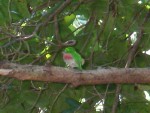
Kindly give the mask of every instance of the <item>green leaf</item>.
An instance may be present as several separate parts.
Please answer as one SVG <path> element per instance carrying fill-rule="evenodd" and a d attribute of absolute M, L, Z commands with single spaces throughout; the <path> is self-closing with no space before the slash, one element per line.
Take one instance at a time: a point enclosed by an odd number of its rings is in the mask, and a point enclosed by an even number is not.
<path fill-rule="evenodd" d="M 77 108 L 82 104 L 80 103 L 74 99 L 72 98 L 66 98 L 66 103 L 72 108 Z"/>
<path fill-rule="evenodd" d="M 6 23 L 4 15 L 0 12 L 0 25 L 2 26 L 6 25 Z"/>
<path fill-rule="evenodd" d="M 75 15 L 73 14 L 69 15 L 68 15 L 64 17 L 63 24 L 68 25 L 68 26 L 73 23 L 74 19 L 75 19 Z"/>
<path fill-rule="evenodd" d="M 18 12 L 20 13 L 23 18 L 27 18 L 30 17 L 30 14 L 27 7 L 27 4 L 26 0 L 18 0 L 17 4 L 16 2 Z"/>

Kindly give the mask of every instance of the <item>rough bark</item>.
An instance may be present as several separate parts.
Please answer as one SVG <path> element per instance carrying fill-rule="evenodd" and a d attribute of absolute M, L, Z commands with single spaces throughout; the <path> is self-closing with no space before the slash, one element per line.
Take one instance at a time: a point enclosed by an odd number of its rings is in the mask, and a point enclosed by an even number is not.
<path fill-rule="evenodd" d="M 51 67 L 32 65 L 24 65 L 9 63 L 2 63 L 0 67 L 0 75 L 3 76 L 15 78 L 21 80 L 27 80 L 44 81 L 51 82 L 64 83 L 68 83 L 74 85 L 72 86 L 87 85 L 105 84 L 110 83 L 150 83 L 150 69 L 148 68 L 108 68 L 110 69 L 99 68 L 95 70 L 85 70 L 81 71 L 70 69 L 65 68 L 61 67 L 49 66 Z"/>

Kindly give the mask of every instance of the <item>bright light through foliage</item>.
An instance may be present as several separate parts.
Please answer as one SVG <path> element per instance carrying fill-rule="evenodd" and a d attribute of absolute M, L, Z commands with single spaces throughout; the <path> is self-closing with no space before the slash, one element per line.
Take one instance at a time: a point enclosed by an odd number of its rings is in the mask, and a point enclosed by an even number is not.
<path fill-rule="evenodd" d="M 142 1 L 140 0 L 138 2 L 138 4 L 142 4 Z"/>
<path fill-rule="evenodd" d="M 84 98 L 80 99 L 79 98 L 79 102 L 83 103 L 86 102 L 86 99 Z"/>
<path fill-rule="evenodd" d="M 131 39 L 132 44 L 134 44 L 137 39 L 137 32 L 133 32 L 130 37 Z"/>
<path fill-rule="evenodd" d="M 103 22 L 101 19 L 98 21 L 98 25 L 101 25 Z"/>
<path fill-rule="evenodd" d="M 145 54 L 150 55 L 150 50 L 146 50 L 148 51 L 143 51 L 143 53 L 147 53 Z"/>
<path fill-rule="evenodd" d="M 88 20 L 82 15 L 76 15 L 76 17 L 73 23 L 73 25 L 76 29 L 77 28 L 81 26 L 86 24 Z"/>
<path fill-rule="evenodd" d="M 46 59 L 48 59 L 52 56 L 50 54 L 46 54 Z"/>
<path fill-rule="evenodd" d="M 95 105 L 96 112 L 97 111 L 103 111 L 104 109 L 103 110 L 104 106 L 103 108 L 104 100 L 100 100 L 102 101 L 98 101 Z"/>
<path fill-rule="evenodd" d="M 150 9 L 150 5 L 146 5 L 146 9 L 150 10 L 148 9 Z"/>
<path fill-rule="evenodd" d="M 150 101 L 150 96 L 148 92 L 146 91 L 144 91 L 145 96 L 146 100 Z"/>

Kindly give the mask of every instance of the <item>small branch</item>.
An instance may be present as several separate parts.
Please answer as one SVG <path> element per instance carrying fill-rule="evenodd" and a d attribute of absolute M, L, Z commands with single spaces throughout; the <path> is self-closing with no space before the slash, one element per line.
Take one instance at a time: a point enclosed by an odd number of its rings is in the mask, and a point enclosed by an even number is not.
<path fill-rule="evenodd" d="M 62 44 L 63 45 L 63 47 L 72 46 L 76 44 L 76 40 L 69 40 Z"/>
<path fill-rule="evenodd" d="M 150 16 L 150 10 L 145 17 L 143 22 L 140 27 L 140 31 L 136 41 L 135 42 L 130 51 L 128 57 L 127 63 L 125 67 L 129 67 L 129 66 L 131 63 L 133 59 L 138 48 L 138 46 L 140 43 L 144 33 L 144 30 L 143 29 L 145 24 L 148 20 Z"/>
<path fill-rule="evenodd" d="M 48 1 L 38 6 L 34 9 L 33 10 L 32 12 L 34 13 L 40 10 L 44 10 L 43 9 L 48 7 L 49 6 L 56 4 L 56 3 L 60 1 L 58 0 L 52 1 L 48 0 Z"/>
<path fill-rule="evenodd" d="M 62 4 L 62 5 L 51 14 L 48 16 L 46 21 L 42 23 L 37 24 L 32 34 L 31 35 L 21 36 L 15 36 L 17 37 L 21 37 L 14 40 L 9 43 L 7 43 L 3 46 L 0 47 L 1 48 L 8 47 L 8 46 L 13 44 L 19 41 L 29 39 L 36 35 L 36 34 L 41 26 L 43 26 L 48 25 L 46 24 L 56 16 L 54 15 L 57 15 L 63 11 L 66 7 L 68 5 L 71 3 L 71 0 L 67 0 L 63 3 Z"/>
<path fill-rule="evenodd" d="M 45 22 L 44 21 L 43 26 L 46 25 L 47 25 L 47 24 L 54 16 L 59 14 L 60 13 L 70 4 L 72 0 L 65 0 L 64 4 L 63 2 L 62 4 L 59 8 L 54 11 L 55 12 L 50 15 L 49 16 Z"/>
<path fill-rule="evenodd" d="M 67 83 L 60 91 L 55 98 L 53 103 L 52 103 L 50 111 L 52 112 L 54 106 L 60 96 L 64 91 L 67 87 L 68 85 Z"/>
<path fill-rule="evenodd" d="M 61 41 L 59 33 L 59 29 L 57 16 L 56 14 L 54 17 L 54 24 L 55 32 L 55 36 L 59 46 L 61 47 L 62 44 Z"/>
<path fill-rule="evenodd" d="M 34 103 L 29 113 L 32 113 L 34 109 L 40 98 L 42 94 L 43 90 L 40 90 L 40 91 L 35 102 Z"/>
<path fill-rule="evenodd" d="M 118 84 L 117 85 L 115 93 L 114 102 L 113 104 L 111 113 L 116 113 L 117 108 L 119 101 L 119 95 L 121 91 L 121 86 L 122 85 Z"/>
<path fill-rule="evenodd" d="M 21 36 L 15 36 L 17 37 L 16 38 L 17 39 L 10 41 L 12 42 L 7 43 L 3 46 L 0 47 L 0 48 L 4 48 L 9 46 L 19 41 L 26 40 L 31 38 L 36 35 L 36 33 L 39 29 L 42 24 L 43 23 L 41 23 L 37 25 L 35 29 L 31 35 Z M 17 38 L 18 37 L 19 37 L 21 38 Z"/>

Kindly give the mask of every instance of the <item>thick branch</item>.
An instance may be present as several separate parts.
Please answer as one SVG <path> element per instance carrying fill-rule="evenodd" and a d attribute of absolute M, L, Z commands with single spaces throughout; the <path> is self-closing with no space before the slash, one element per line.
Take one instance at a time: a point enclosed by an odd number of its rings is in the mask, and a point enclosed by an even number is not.
<path fill-rule="evenodd" d="M 52 67 L 39 66 L 25 65 L 21 65 L 9 63 L 5 63 L 0 65 L 0 75 L 19 79 L 20 80 L 27 80 L 44 81 L 51 82 L 64 83 L 68 83 L 74 85 L 72 86 L 87 85 L 97 84 L 116 83 L 150 83 L 150 69 L 148 68 L 122 68 L 120 69 L 116 68 L 104 69 L 90 70 L 78 71 L 60 67 L 50 66 Z"/>

